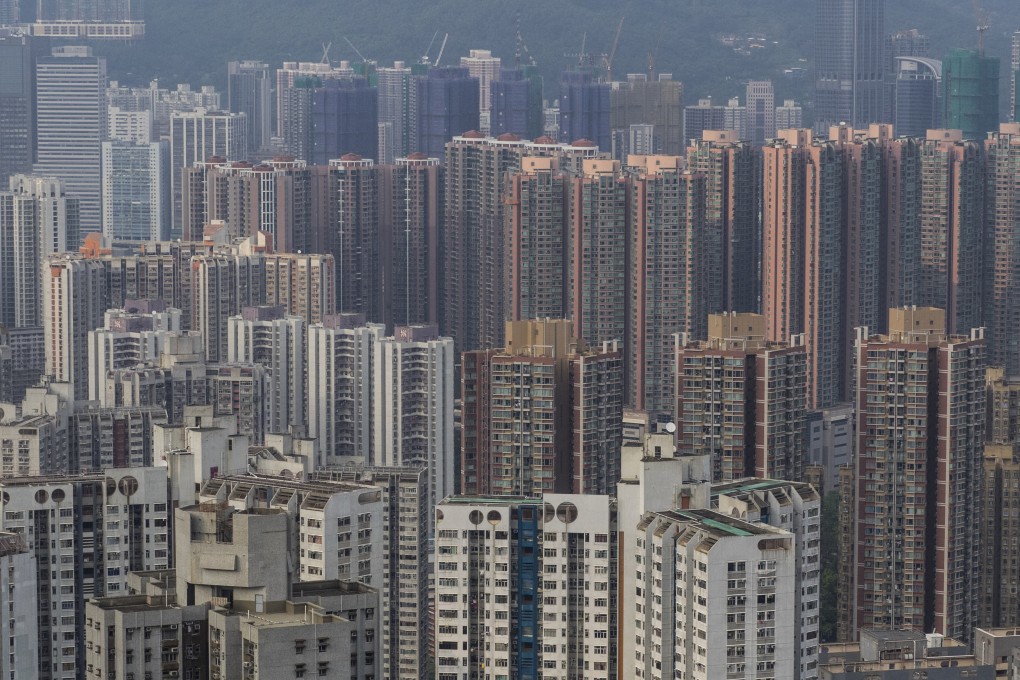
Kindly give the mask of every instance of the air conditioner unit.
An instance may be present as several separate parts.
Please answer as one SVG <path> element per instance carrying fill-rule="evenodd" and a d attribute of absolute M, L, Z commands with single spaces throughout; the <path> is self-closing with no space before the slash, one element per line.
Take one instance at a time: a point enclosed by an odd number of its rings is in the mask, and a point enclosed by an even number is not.
<path fill-rule="evenodd" d="M 178 628 L 178 624 L 172 624 L 168 627 L 172 630 L 177 630 Z"/>

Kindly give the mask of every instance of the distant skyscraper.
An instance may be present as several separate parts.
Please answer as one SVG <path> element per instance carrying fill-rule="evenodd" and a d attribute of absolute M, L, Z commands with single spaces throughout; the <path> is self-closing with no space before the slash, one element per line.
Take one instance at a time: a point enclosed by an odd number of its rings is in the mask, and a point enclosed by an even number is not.
<path fill-rule="evenodd" d="M 169 144 L 165 141 L 140 144 L 120 141 L 110 141 L 102 143 L 103 234 L 112 239 L 142 241 L 156 241 L 169 240 L 171 219 Z"/>
<path fill-rule="evenodd" d="M 172 112 L 170 124 L 170 182 L 174 214 L 171 236 L 179 239 L 183 222 L 182 211 L 182 174 L 184 169 L 215 156 L 227 160 L 247 160 L 249 152 L 247 127 L 248 121 L 246 114 L 236 114 L 200 108 L 192 111 Z"/>
<path fill-rule="evenodd" d="M 368 80 L 360 76 L 339 80 L 328 80 L 312 92 L 311 112 L 313 143 L 310 162 L 316 165 L 324 165 L 350 152 L 366 158 L 373 158 L 378 150 L 378 105 L 376 88 L 369 85 Z"/>
<path fill-rule="evenodd" d="M 920 244 L 920 280 L 917 303 L 945 310 L 947 331 L 952 334 L 968 333 L 970 329 L 984 326 L 983 312 L 985 231 L 985 161 L 981 142 L 967 141 L 959 130 L 931 130 L 920 148 L 921 163 Z"/>
<path fill-rule="evenodd" d="M 886 85 L 887 64 L 884 19 L 885 0 L 821 0 L 816 4 L 815 43 L 815 131 L 824 132 L 829 126 L 845 122 L 856 128 L 863 128 L 872 123 L 887 122 Z"/>
<path fill-rule="evenodd" d="M 592 141 L 602 151 L 611 151 L 611 135 L 610 98 L 611 84 L 599 82 L 590 71 L 565 71 L 561 74 L 560 83 L 559 115 L 560 123 L 560 140 L 566 143 L 584 139 Z"/>
<path fill-rule="evenodd" d="M 472 78 L 466 68 L 454 67 L 430 68 L 427 75 L 415 81 L 415 104 L 417 108 L 416 138 L 413 149 L 430 157 L 443 158 L 445 154 L 445 144 L 454 137 L 478 128 L 480 105 L 478 82 L 476 78 Z"/>
<path fill-rule="evenodd" d="M 380 157 L 376 159 L 381 163 L 391 164 L 398 158 L 404 157 L 411 152 L 411 117 L 414 110 L 413 103 L 415 88 L 411 69 L 402 61 L 397 61 L 390 67 L 380 67 L 376 68 L 378 106 L 378 120 L 380 124 L 390 124 L 392 137 L 392 156 Z"/>
<path fill-rule="evenodd" d="M 36 149 L 36 57 L 49 53 L 48 40 L 33 38 L 20 31 L 10 30 L 0 30 L 0 69 L 5 75 L 0 87 L 0 188 L 6 188 L 10 175 L 32 172 Z"/>
<path fill-rule="evenodd" d="M 962 130 L 964 139 L 982 141 L 986 134 L 997 130 L 999 119 L 999 59 L 971 50 L 955 49 L 950 51 L 942 61 L 943 73 L 943 89 L 941 125 L 946 128 Z"/>
<path fill-rule="evenodd" d="M 685 107 L 683 116 L 684 124 L 684 141 L 689 145 L 701 140 L 705 130 L 724 130 L 733 132 L 737 140 L 746 140 L 746 107 L 739 106 L 739 98 L 734 98 L 729 100 L 726 106 L 713 105 L 711 98 L 700 99 L 697 105 Z"/>
<path fill-rule="evenodd" d="M 496 136 L 506 133 L 516 134 L 526 139 L 536 139 L 543 135 L 543 81 L 535 66 L 522 66 L 524 67 L 502 69 L 499 79 L 492 81 L 491 85 L 489 118 L 491 134 Z"/>
<path fill-rule="evenodd" d="M 480 130 L 487 133 L 490 129 L 489 123 L 491 83 L 498 81 L 501 75 L 501 58 L 493 57 L 491 51 L 471 49 L 468 57 L 460 57 L 460 66 L 467 68 L 470 76 L 477 79 L 479 88 Z"/>
<path fill-rule="evenodd" d="M 45 262 L 47 266 L 42 277 L 44 337 L 46 351 L 45 372 L 55 380 L 71 383 L 75 400 L 88 398 L 88 332 L 102 326 L 107 304 L 105 270 L 101 262 L 67 254 L 53 256 Z"/>
<path fill-rule="evenodd" d="M 982 458 L 986 413 L 983 339 L 977 328 L 965 336 L 947 335 L 943 310 L 917 307 L 890 310 L 889 335 L 867 335 L 866 329 L 859 329 L 855 352 L 855 400 L 858 417 L 853 476 L 852 511 L 845 517 L 843 530 L 851 539 L 852 552 L 840 562 L 848 587 L 840 596 L 850 601 L 839 634 L 852 640 L 861 629 L 874 628 L 923 630 L 967 640 L 971 634 L 979 607 L 980 548 L 977 538 L 981 521 Z M 911 482 L 904 484 L 899 478 L 904 469 Z M 906 399 L 912 404 L 906 409 L 899 407 Z"/>
<path fill-rule="evenodd" d="M 942 62 L 928 58 L 904 56 L 894 59 L 895 68 L 894 101 L 894 130 L 898 136 L 924 137 L 929 129 L 939 128 L 942 111 Z"/>
<path fill-rule="evenodd" d="M 227 71 L 228 85 L 228 109 L 235 113 L 246 113 L 248 120 L 248 147 L 253 153 L 269 147 L 271 138 L 272 99 L 270 74 L 268 64 L 250 60 L 229 62 Z"/>
<path fill-rule="evenodd" d="M 671 155 L 680 155 L 684 154 L 683 111 L 682 102 L 683 84 L 672 79 L 672 74 L 662 73 L 654 80 L 649 80 L 646 74 L 629 74 L 626 82 L 614 83 L 610 94 L 611 106 L 611 126 L 613 130 L 625 130 L 635 125 L 647 124 L 653 127 L 654 144 L 649 151 L 635 151 L 632 144 L 629 153 L 655 153 Z"/>
<path fill-rule="evenodd" d="M 72 249 L 78 241 L 78 200 L 66 196 L 62 183 L 58 179 L 21 175 L 10 177 L 9 191 L 0 192 L 0 323 L 10 329 L 43 326 L 43 301 L 41 293 L 41 278 L 44 260 L 50 255 L 62 253 Z"/>
<path fill-rule="evenodd" d="M 747 138 L 752 144 L 761 146 L 766 140 L 774 138 L 776 132 L 774 88 L 771 81 L 752 81 L 748 82 L 746 90 L 747 125 Z"/>
<path fill-rule="evenodd" d="M 928 57 L 930 41 L 928 36 L 919 32 L 917 29 L 910 29 L 892 34 L 889 38 L 889 45 L 890 57 L 894 60 L 898 57 Z"/>
<path fill-rule="evenodd" d="M 784 129 L 799 128 L 803 127 L 803 112 L 802 107 L 793 100 L 784 100 L 783 105 L 776 108 L 776 130 Z"/>
<path fill-rule="evenodd" d="M 614 487 L 620 476 L 620 450 L 622 439 L 623 359 L 616 347 L 591 347 L 576 337 L 570 320 L 508 321 L 506 349 L 467 351 L 462 358 L 462 381 L 461 490 L 468 493 L 534 496 L 552 492 L 603 493 Z M 503 396 L 509 388 L 516 396 L 507 405 Z"/>
<path fill-rule="evenodd" d="M 1010 85 L 1011 99 L 1010 120 L 1020 123 L 1020 102 L 1018 102 L 1018 90 L 1020 90 L 1020 29 L 1012 34 Z"/>
<path fill-rule="evenodd" d="M 89 47 L 63 47 L 54 49 L 53 56 L 38 58 L 36 64 L 37 155 L 35 173 L 60 178 L 69 196 L 79 198 L 82 229 L 89 231 L 100 231 L 102 224 L 101 197 L 101 142 L 106 133 L 106 65 L 104 59 L 93 56 Z"/>

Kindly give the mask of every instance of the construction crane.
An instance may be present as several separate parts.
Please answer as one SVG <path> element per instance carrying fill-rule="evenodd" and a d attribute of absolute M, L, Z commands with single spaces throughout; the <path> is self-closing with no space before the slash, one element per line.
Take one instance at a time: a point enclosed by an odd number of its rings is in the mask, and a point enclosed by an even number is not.
<path fill-rule="evenodd" d="M 354 51 L 364 64 L 368 62 L 368 61 L 360 52 L 352 42 L 345 36 L 343 38 L 347 43 Z"/>
<path fill-rule="evenodd" d="M 420 64 L 429 64 L 429 54 L 433 45 L 435 41 L 438 36 L 438 29 L 434 34 L 425 52 L 418 62 Z"/>
<path fill-rule="evenodd" d="M 985 51 L 985 34 L 989 28 L 989 21 L 987 15 L 980 5 L 978 0 L 972 0 L 972 4 L 977 22 L 978 40 L 978 44 L 977 48 L 980 56 L 983 56 Z"/>
<path fill-rule="evenodd" d="M 625 18 L 626 17 L 622 15 L 616 30 L 610 53 L 607 55 L 603 55 L 602 62 L 607 74 L 607 81 L 612 83 L 612 66 Z"/>
<path fill-rule="evenodd" d="M 522 65 L 522 56 L 527 55 L 527 63 L 524 65 L 535 66 L 535 60 L 529 51 L 524 41 L 521 29 L 521 12 L 518 10 L 515 21 L 516 25 L 515 48 L 515 67 L 519 69 Z"/>
<path fill-rule="evenodd" d="M 587 32 L 584 32 L 582 39 L 581 50 L 577 53 L 565 53 L 564 57 L 578 59 L 577 65 L 579 69 L 588 69 L 593 70 L 597 59 L 602 59 L 607 58 L 607 54 L 591 54 L 586 51 Z"/>
<path fill-rule="evenodd" d="M 320 63 L 325 64 L 329 64 L 329 52 L 332 46 L 332 42 L 328 43 L 322 43 L 323 51 L 323 55 L 321 59 Z"/>
<path fill-rule="evenodd" d="M 440 62 L 446 47 L 449 35 L 447 32 L 444 36 L 439 52 L 436 59 L 435 66 L 437 68 L 440 66 Z"/>

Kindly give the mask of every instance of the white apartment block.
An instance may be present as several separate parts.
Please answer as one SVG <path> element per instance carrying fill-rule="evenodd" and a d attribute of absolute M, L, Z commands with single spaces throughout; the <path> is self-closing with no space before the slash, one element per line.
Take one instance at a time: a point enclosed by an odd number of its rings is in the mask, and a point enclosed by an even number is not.
<path fill-rule="evenodd" d="M 254 363 L 263 366 L 269 374 L 270 384 L 267 432 L 300 434 L 304 431 L 305 375 L 305 323 L 301 317 L 286 315 L 283 306 L 245 307 L 239 316 L 232 316 L 228 322 L 228 343 L 227 358 L 229 363 Z"/>
<path fill-rule="evenodd" d="M 452 338 L 440 337 L 436 326 L 397 326 L 393 336 L 377 340 L 373 354 L 372 400 L 373 416 L 372 464 L 384 466 L 423 466 L 429 470 L 429 502 L 432 507 L 454 491 L 454 461 L 456 453 L 454 442 L 454 343 Z M 430 515 L 430 533 L 434 526 L 434 518 Z"/>
<path fill-rule="evenodd" d="M 45 347 L 45 372 L 55 380 L 71 383 L 75 400 L 87 398 L 89 386 L 88 369 L 88 333 L 102 325 L 106 304 L 106 286 L 105 269 L 101 261 L 85 259 L 78 255 L 64 254 L 50 257 L 42 274 L 44 343 Z"/>
<path fill-rule="evenodd" d="M 203 485 L 199 497 L 201 503 L 224 503 L 235 510 L 274 509 L 286 513 L 290 526 L 291 538 L 288 559 L 293 565 L 295 580 L 310 581 L 337 579 L 357 581 L 377 587 L 381 584 L 385 545 L 383 541 L 383 511 L 381 490 L 375 486 L 320 480 L 304 481 L 265 475 L 226 474 L 212 479 Z"/>
<path fill-rule="evenodd" d="M 30 551 L 22 536 L 12 533 L 0 532 L 0 665 L 4 680 L 13 680 L 35 677 L 37 671 L 38 621 L 37 563 L 34 553 Z"/>
<path fill-rule="evenodd" d="M 372 458 L 372 399 L 373 353 L 377 343 L 386 335 L 383 324 L 366 324 L 362 314 L 341 314 L 325 318 L 322 323 L 308 326 L 307 364 L 308 434 L 319 441 L 320 465 L 364 464 Z"/>
<path fill-rule="evenodd" d="M 72 680 L 78 678 L 84 656 L 84 637 L 79 634 L 83 626 L 86 600 L 125 592 L 128 571 L 167 569 L 171 563 L 168 520 L 166 470 L 158 468 L 109 469 L 103 473 L 61 476 L 20 477 L 0 480 L 0 493 L 5 500 L 0 517 L 0 530 L 20 534 L 38 563 L 52 566 L 38 571 L 38 667 L 34 676 L 44 680 Z"/>
<path fill-rule="evenodd" d="M 759 524 L 754 524 L 711 510 L 672 510 L 645 514 L 633 543 L 623 549 L 637 551 L 637 601 L 633 612 L 620 613 L 636 617 L 636 657 L 625 660 L 634 678 L 692 680 L 741 679 L 774 680 L 797 677 L 795 633 L 798 619 L 796 597 L 798 567 L 793 533 Z"/>
<path fill-rule="evenodd" d="M 382 490 L 383 518 L 383 551 L 382 582 L 380 586 L 382 651 L 381 669 L 382 677 L 404 680 L 416 680 L 426 673 L 430 655 L 428 643 L 433 622 L 429 608 L 430 582 L 428 518 L 435 510 L 428 502 L 428 472 L 424 468 L 402 467 L 350 467 L 316 472 L 312 479 L 327 479 L 373 485 Z"/>
<path fill-rule="evenodd" d="M 513 497 L 453 497 L 445 499 L 436 510 L 436 664 L 438 680 L 508 680 L 515 678 L 578 680 L 585 678 L 616 678 L 617 585 L 616 506 L 609 496 L 548 494 L 542 500 Z"/>
<path fill-rule="evenodd" d="M 89 400 L 97 401 L 103 406 L 116 406 L 114 395 L 106 393 L 107 377 L 114 371 L 134 368 L 141 364 L 153 365 L 159 362 L 166 341 L 170 334 L 181 332 L 181 311 L 161 304 L 146 301 L 133 310 L 115 309 L 105 310 L 103 327 L 88 332 Z"/>

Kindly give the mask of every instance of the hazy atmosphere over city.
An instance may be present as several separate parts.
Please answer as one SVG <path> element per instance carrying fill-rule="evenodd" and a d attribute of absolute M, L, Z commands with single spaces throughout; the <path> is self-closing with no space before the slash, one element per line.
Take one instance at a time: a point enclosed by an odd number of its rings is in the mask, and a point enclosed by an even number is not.
<path fill-rule="evenodd" d="M 52 680 L 983 680 L 1020 678 L 1020 4 L 1015 0 L 434 0 L 0 0 L 0 678 Z"/>

